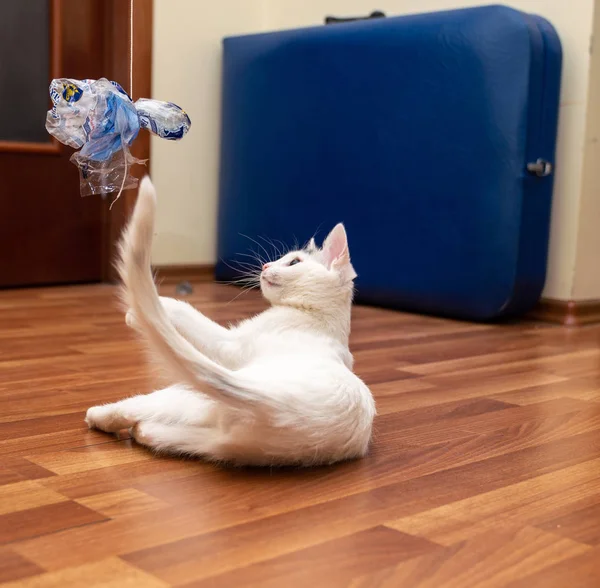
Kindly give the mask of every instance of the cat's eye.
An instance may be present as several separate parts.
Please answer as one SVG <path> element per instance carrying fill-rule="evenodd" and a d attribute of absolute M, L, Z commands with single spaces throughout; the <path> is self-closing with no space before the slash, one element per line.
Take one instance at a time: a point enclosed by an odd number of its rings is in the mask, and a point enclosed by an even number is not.
<path fill-rule="evenodd" d="M 296 258 L 291 261 L 290 261 L 288 265 L 291 266 L 295 265 L 296 264 L 301 262 L 302 261 L 298 258 Z"/>

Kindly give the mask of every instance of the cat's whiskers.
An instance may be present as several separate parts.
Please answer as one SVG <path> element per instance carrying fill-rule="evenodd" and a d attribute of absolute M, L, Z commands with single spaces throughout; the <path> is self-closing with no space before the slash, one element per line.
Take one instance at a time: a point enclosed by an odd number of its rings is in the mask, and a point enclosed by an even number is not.
<path fill-rule="evenodd" d="M 241 236 L 246 238 L 260 247 L 264 252 L 266 256 L 266 262 L 262 262 L 264 266 L 264 263 L 269 263 L 273 261 L 269 253 L 263 245 L 259 242 L 244 234 L 240 233 L 239 233 Z"/>
<path fill-rule="evenodd" d="M 254 284 L 256 285 L 242 287 L 240 292 L 231 300 L 226 304 L 228 305 L 235 301 L 240 297 L 250 291 L 258 287 L 258 284 Z"/>
<path fill-rule="evenodd" d="M 254 263 L 244 262 L 249 264 L 252 267 L 256 268 L 260 270 L 265 263 L 268 263 L 264 260 L 253 251 L 254 255 L 243 253 L 237 253 L 236 256 L 241 256 L 250 258 Z M 240 263 L 237 259 L 235 263 Z"/>
<path fill-rule="evenodd" d="M 257 237 L 261 239 L 264 241 L 271 247 L 272 247 L 278 259 L 285 255 L 284 251 L 279 249 L 272 240 L 260 235 Z M 284 245 L 281 241 L 279 242 L 283 245 Z M 285 246 L 283 246 L 283 249 L 285 249 Z"/>

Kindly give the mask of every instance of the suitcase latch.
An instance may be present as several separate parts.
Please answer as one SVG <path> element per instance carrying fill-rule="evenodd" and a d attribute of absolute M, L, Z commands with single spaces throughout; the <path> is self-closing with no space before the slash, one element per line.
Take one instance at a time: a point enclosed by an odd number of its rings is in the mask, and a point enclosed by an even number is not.
<path fill-rule="evenodd" d="M 545 177 L 551 175 L 553 168 L 552 164 L 544 159 L 538 158 L 536 162 L 531 162 L 527 164 L 527 170 L 532 174 L 534 174 L 539 177 Z"/>

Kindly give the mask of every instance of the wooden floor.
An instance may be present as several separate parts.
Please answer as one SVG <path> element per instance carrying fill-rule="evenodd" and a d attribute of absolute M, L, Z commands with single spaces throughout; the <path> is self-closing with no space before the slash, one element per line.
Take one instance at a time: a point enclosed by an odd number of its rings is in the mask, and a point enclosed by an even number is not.
<path fill-rule="evenodd" d="M 107 286 L 0 292 L 0 581 L 23 587 L 85 586 L 310 588 L 499 587 L 585 588 L 600 585 L 600 328 L 572 330 L 532 323 L 503 326 L 472 325 L 360 307 L 355 309 L 352 344 L 358 374 L 372 387 L 379 411 L 372 455 L 361 461 L 317 470 L 226 470 L 197 461 L 155 457 L 128 439 L 118 439 L 86 429 L 82 419 L 88 406 L 151 389 L 153 380 L 115 302 L 115 291 Z M 227 304 L 239 291 L 206 283 L 190 297 L 206 314 L 220 321 L 238 320 L 264 307 L 253 292 Z M 164 286 L 163 294 L 173 295 L 173 286 Z"/>

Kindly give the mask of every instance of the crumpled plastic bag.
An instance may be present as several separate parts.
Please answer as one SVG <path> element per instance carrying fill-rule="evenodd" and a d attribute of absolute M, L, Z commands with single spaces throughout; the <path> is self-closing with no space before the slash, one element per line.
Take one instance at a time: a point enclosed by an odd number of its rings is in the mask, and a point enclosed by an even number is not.
<path fill-rule="evenodd" d="M 78 80 L 62 78 L 52 80 L 49 91 L 53 106 L 47 113 L 45 129 L 61 143 L 78 149 L 69 159 L 78 167 L 80 174 L 80 189 L 82 195 L 105 194 L 136 187 L 138 180 L 131 173 L 132 165 L 146 162 L 131 155 L 130 148 L 141 128 L 146 129 L 158 136 L 170 140 L 180 140 L 192 126 L 188 115 L 179 107 L 173 103 L 141 98 L 134 103 L 125 91 L 118 83 L 102 78 L 98 80 Z"/>

